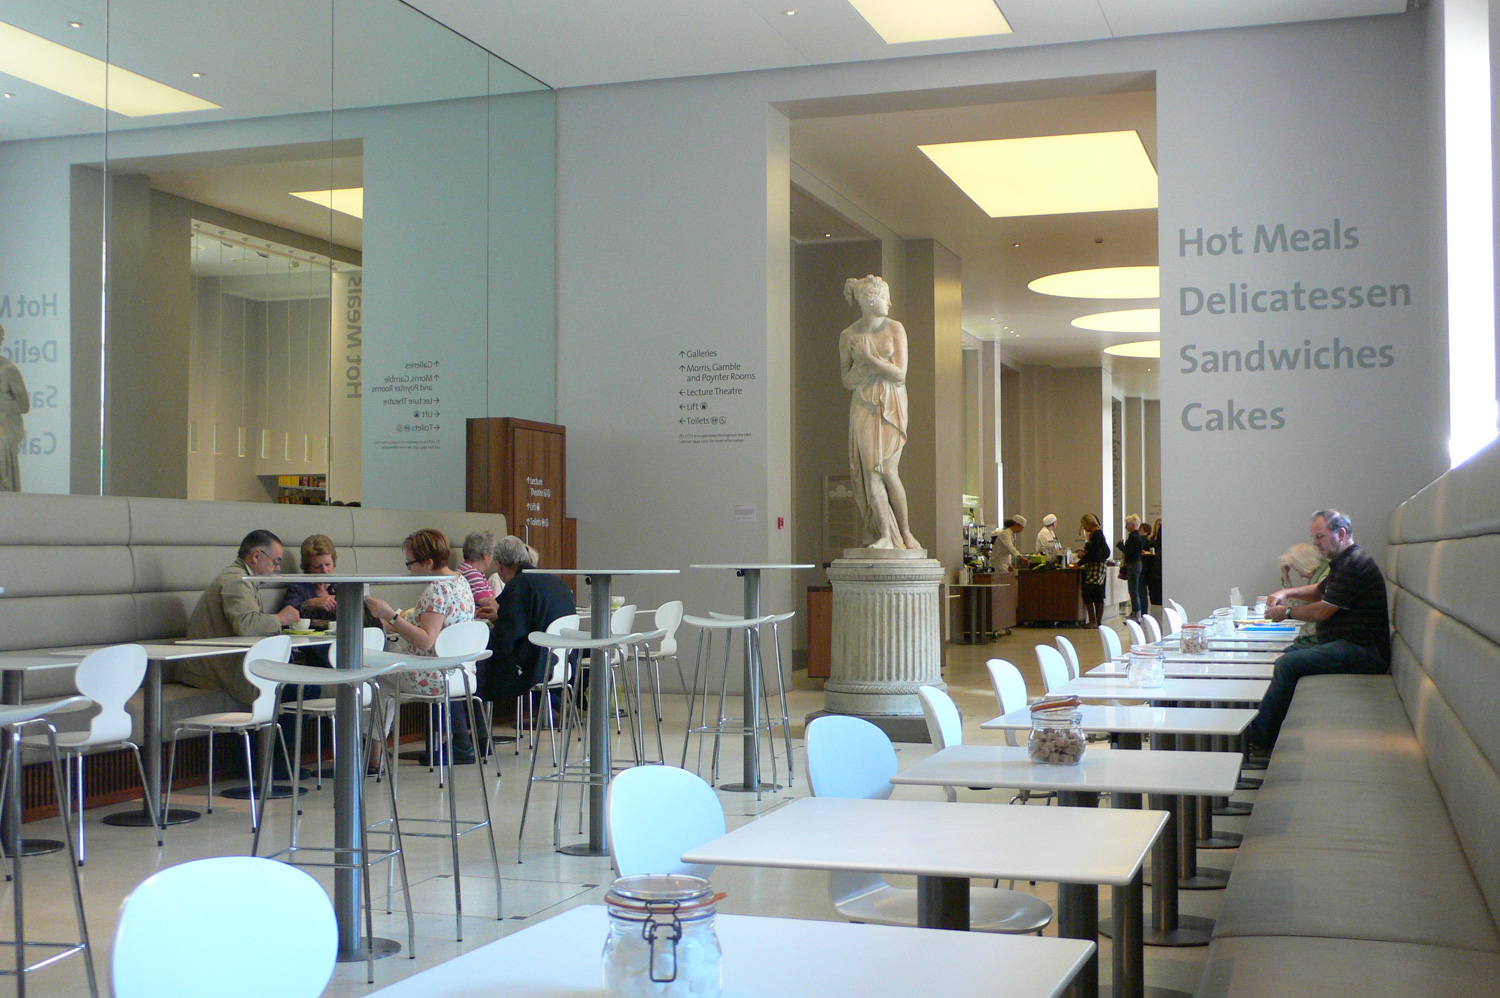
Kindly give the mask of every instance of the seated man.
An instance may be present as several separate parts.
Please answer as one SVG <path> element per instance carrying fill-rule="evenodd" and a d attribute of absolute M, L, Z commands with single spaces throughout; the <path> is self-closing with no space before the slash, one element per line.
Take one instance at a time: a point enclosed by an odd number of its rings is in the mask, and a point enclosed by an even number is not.
<path fill-rule="evenodd" d="M 244 578 L 249 575 L 271 575 L 280 569 L 283 551 L 279 537 L 267 530 L 254 530 L 242 540 L 235 561 L 219 573 L 198 601 L 188 624 L 187 638 L 278 635 L 284 626 L 294 625 L 301 615 L 298 607 L 287 605 L 274 614 L 263 611 L 255 587 Z M 243 677 L 243 655 L 219 658 L 192 659 L 177 663 L 171 678 L 180 683 L 204 689 L 225 691 L 241 703 L 250 704 L 258 691 Z"/>
<path fill-rule="evenodd" d="M 1391 655 L 1385 584 L 1379 565 L 1353 541 L 1350 519 L 1336 510 L 1328 509 L 1313 515 L 1310 530 L 1315 547 L 1330 559 L 1327 576 L 1318 583 L 1276 591 L 1267 598 L 1267 616 L 1274 621 L 1290 619 L 1316 622 L 1316 643 L 1305 647 L 1290 647 L 1276 660 L 1273 677 L 1256 716 L 1245 733 L 1251 746 L 1265 748 L 1274 744 L 1292 699 L 1297 682 L 1302 676 L 1335 673 L 1381 674 L 1389 671 Z M 1304 600 L 1303 605 L 1287 606 L 1289 600 Z"/>
<path fill-rule="evenodd" d="M 542 680 L 547 669 L 548 651 L 527 640 L 529 632 L 542 631 L 559 618 L 575 612 L 574 594 L 558 576 L 534 571 L 533 556 L 524 541 L 514 536 L 508 536 L 496 543 L 494 553 L 498 573 L 505 584 L 497 600 L 496 618 L 489 646 L 493 653 L 482 689 L 484 698 L 497 703 L 522 694 Z"/>

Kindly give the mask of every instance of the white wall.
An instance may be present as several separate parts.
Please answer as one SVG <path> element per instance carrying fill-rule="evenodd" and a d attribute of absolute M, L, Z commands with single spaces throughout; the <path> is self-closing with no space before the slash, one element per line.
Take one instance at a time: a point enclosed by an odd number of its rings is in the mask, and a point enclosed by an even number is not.
<path fill-rule="evenodd" d="M 1430 281 L 1436 250 L 1422 234 L 1436 191 L 1422 119 L 1429 83 L 1424 66 L 1424 15 L 1400 16 L 570 90 L 558 94 L 559 176 L 558 321 L 559 417 L 570 429 L 569 479 L 582 563 L 668 567 L 733 558 L 774 560 L 786 549 L 774 525 L 784 487 L 780 459 L 791 451 L 783 411 L 762 393 L 727 409 L 746 441 L 708 446 L 678 443 L 679 350 L 714 349 L 760 374 L 788 350 L 787 304 L 773 289 L 785 273 L 786 219 L 767 192 L 781 171 L 785 138 L 772 105 L 798 99 L 1133 71 L 1157 72 L 1163 289 L 1229 278 L 1211 266 L 1188 267 L 1173 256 L 1177 227 L 1339 217 L 1362 228 L 1363 249 L 1346 264 L 1302 257 L 1287 270 L 1234 268 L 1240 280 L 1391 280 L 1412 285 L 1413 306 L 1317 332 L 1398 346 L 1399 364 L 1337 381 L 1301 377 L 1191 378 L 1168 369 L 1163 376 L 1163 500 L 1176 552 L 1165 564 L 1169 591 L 1259 588 L 1276 554 L 1305 531 L 1304 508 L 1322 501 L 1344 503 L 1374 541 L 1392 507 L 1439 471 L 1442 354 Z M 1178 414 L 1199 396 L 1269 399 L 1290 417 L 1280 434 L 1203 434 L 1182 430 Z M 1187 327 L 1170 317 L 1163 325 L 1168 357 L 1188 340 L 1230 343 L 1252 331 L 1270 341 L 1312 334 L 1309 321 Z M 643 603 L 686 594 L 693 610 L 737 606 L 735 579 L 701 574 L 678 581 L 630 588 Z M 794 605 L 790 585 L 772 584 L 776 607 Z M 736 503 L 755 504 L 755 522 L 734 521 Z"/>

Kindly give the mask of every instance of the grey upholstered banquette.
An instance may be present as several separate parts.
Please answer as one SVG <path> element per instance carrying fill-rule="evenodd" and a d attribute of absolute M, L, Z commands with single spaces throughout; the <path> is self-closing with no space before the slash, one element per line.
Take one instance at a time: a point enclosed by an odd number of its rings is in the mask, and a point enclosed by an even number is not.
<path fill-rule="evenodd" d="M 503 515 L 141 498 L 20 494 L 0 494 L 0 611 L 0 652 L 181 637 L 202 588 L 235 557 L 239 540 L 253 528 L 267 528 L 280 535 L 287 548 L 285 571 L 297 571 L 296 551 L 305 535 L 323 532 L 335 541 L 341 570 L 406 574 L 400 542 L 416 528 L 434 527 L 448 534 L 457 558 L 465 534 L 476 529 L 505 533 Z M 164 718 L 232 708 L 226 696 L 169 684 L 164 694 Z M 73 693 L 70 669 L 31 674 L 26 683 L 27 700 Z M 379 594 L 397 605 L 411 605 L 418 586 L 384 586 Z M 280 592 L 268 588 L 262 601 L 273 610 Z M 139 693 L 130 708 L 138 715 Z"/>
<path fill-rule="evenodd" d="M 1268 768 L 1232 874 L 1197 996 L 1301 998 L 1305 996 L 1470 996 L 1500 994 L 1500 743 L 1500 445 L 1499 441 L 1402 504 L 1391 518 L 1387 572 L 1394 634 L 1391 676 L 1328 676 L 1302 680 Z"/>

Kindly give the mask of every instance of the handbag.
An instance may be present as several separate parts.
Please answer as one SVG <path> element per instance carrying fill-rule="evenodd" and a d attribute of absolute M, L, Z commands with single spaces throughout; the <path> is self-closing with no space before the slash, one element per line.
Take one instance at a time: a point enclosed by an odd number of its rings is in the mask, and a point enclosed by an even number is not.
<path fill-rule="evenodd" d="M 1122 563 L 1118 572 L 1118 578 L 1121 580 L 1128 580 L 1128 571 L 1127 566 Z"/>

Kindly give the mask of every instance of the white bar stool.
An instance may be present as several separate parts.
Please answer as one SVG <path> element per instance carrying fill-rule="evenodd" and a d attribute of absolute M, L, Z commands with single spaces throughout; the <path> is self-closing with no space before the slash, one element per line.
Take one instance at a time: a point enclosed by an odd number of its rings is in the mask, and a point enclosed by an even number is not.
<path fill-rule="evenodd" d="M 773 621 L 777 615 L 766 615 L 756 618 L 684 615 L 683 622 L 699 629 L 698 651 L 689 698 L 687 721 L 681 767 L 686 769 L 686 759 L 692 734 L 700 735 L 696 771 L 702 772 L 703 735 L 713 734 L 714 740 L 708 783 L 717 784 L 721 740 L 724 735 L 749 735 L 753 743 L 753 758 L 760 758 L 760 733 L 763 728 L 768 738 L 772 737 L 770 720 L 764 716 L 753 726 L 745 717 L 731 717 L 724 715 L 734 633 L 739 632 L 743 641 L 752 640 L 751 631 L 755 631 L 757 641 L 759 627 Z M 717 702 L 717 717 L 712 723 L 708 718 L 708 678 L 704 669 L 705 661 L 712 657 L 714 633 L 724 633 L 724 662 Z M 701 723 L 694 725 L 693 718 L 699 696 L 700 677 L 703 684 L 701 695 Z M 776 782 L 774 750 L 772 756 L 772 785 Z M 758 801 L 762 792 L 757 785 L 756 794 Z M 743 697 L 750 697 L 753 691 L 744 691 Z M 744 713 L 750 713 L 751 708 L 747 706 Z"/>
<path fill-rule="evenodd" d="M 581 693 L 574 689 L 563 696 L 562 753 L 555 772 L 538 777 L 535 772 L 538 753 L 534 747 L 518 832 L 517 849 L 517 863 L 522 861 L 524 831 L 532 788 L 539 782 L 557 783 L 558 790 L 554 808 L 554 847 L 561 848 L 560 813 L 563 784 L 574 784 L 584 787 L 607 786 L 613 771 L 612 765 L 603 767 L 600 774 L 591 773 L 587 753 L 582 761 L 570 763 L 568 758 L 574 726 L 582 727 Z M 576 652 L 590 651 L 591 668 L 604 667 L 606 676 L 611 676 L 611 669 L 606 663 L 613 651 L 623 646 L 633 635 L 613 635 L 603 638 L 593 638 L 568 628 L 561 628 L 558 634 L 536 631 L 528 634 L 528 641 L 540 647 L 562 652 L 565 658 Z M 613 700 L 612 683 L 607 680 L 605 701 L 603 705 L 590 702 L 587 709 L 612 710 Z"/>
<path fill-rule="evenodd" d="M 292 767 L 291 824 L 289 846 L 266 855 L 265 859 L 281 859 L 289 865 L 362 870 L 361 880 L 364 895 L 367 983 L 374 983 L 373 965 L 377 955 L 386 955 L 373 931 L 370 873 L 375 864 L 393 859 L 398 865 L 406 907 L 408 927 L 408 958 L 415 958 L 414 916 L 408 884 L 394 782 L 386 780 L 389 799 L 391 830 L 370 826 L 365 809 L 365 796 L 360 794 L 359 826 L 361 831 L 359 856 L 351 860 L 339 860 L 343 850 L 328 846 L 305 846 L 298 843 L 300 804 L 300 765 Z M 367 684 L 401 667 L 402 662 L 387 662 L 358 669 L 333 669 L 280 662 L 256 661 L 249 670 L 260 679 L 283 685 L 294 684 L 299 688 L 296 710 L 296 741 L 300 749 L 300 734 L 305 703 L 301 691 L 308 685 L 330 686 Z M 365 733 L 365 744 L 370 743 L 372 732 L 384 732 L 383 702 L 376 696 L 371 703 L 370 724 Z M 371 831 L 392 836 L 388 848 L 372 853 L 368 837 Z M 260 779 L 263 800 L 271 782 L 270 760 L 267 756 Z M 333 853 L 329 861 L 300 860 L 298 852 Z M 264 814 L 254 833 L 251 856 L 257 857 L 261 831 L 265 824 Z M 375 738 L 383 763 L 388 750 L 384 737 Z"/>
<path fill-rule="evenodd" d="M 70 803 L 63 779 L 55 729 L 46 719 L 47 714 L 89 706 L 93 702 L 85 696 L 74 696 L 37 705 L 0 705 L 0 733 L 6 741 L 6 757 L 3 775 L 0 779 L 0 800 L 15 811 L 14 820 L 7 822 L 3 853 L 10 859 L 8 878 L 11 882 L 15 939 L 0 943 L 14 947 L 14 967 L 0 968 L 0 975 L 15 976 L 18 998 L 25 998 L 27 987 L 27 974 L 76 953 L 83 954 L 90 994 L 97 998 L 98 991 L 85 917 L 79 877 L 77 855 L 71 831 Z M 39 725 L 44 732 L 52 769 L 54 785 L 63 820 L 63 832 L 79 934 L 78 942 L 27 941 L 25 937 L 23 871 L 20 836 L 22 728 Z M 27 963 L 27 946 L 59 951 L 33 963 Z"/>
<path fill-rule="evenodd" d="M 443 824 L 448 826 L 444 831 L 406 831 L 407 836 L 449 839 L 451 848 L 457 941 L 463 938 L 459 837 L 480 829 L 487 829 L 486 838 L 491 856 L 495 895 L 495 918 L 503 919 L 502 890 L 487 781 L 484 768 L 485 754 L 476 746 L 474 766 L 477 774 L 484 815 L 481 820 L 459 819 L 455 778 L 447 778 L 448 814 L 446 818 L 408 817 L 407 825 Z M 440 698 L 444 716 L 450 716 L 455 685 L 468 713 L 471 737 L 477 738 L 480 731 L 475 704 L 474 675 L 467 666 L 491 657 L 491 651 L 487 647 L 444 656 L 404 656 L 388 652 L 365 652 L 365 661 L 380 663 L 395 662 L 399 666 L 387 675 L 398 677 L 402 671 L 439 671 L 450 673 Z M 450 723 L 442 725 L 445 738 L 444 750 L 451 760 L 453 751 L 452 728 Z M 389 767 L 393 794 L 398 793 L 395 765 Z M 438 650 L 444 651 L 443 631 L 438 634 Z M 398 692 L 395 697 L 397 717 L 402 694 Z M 465 625 L 459 624 L 443 630 L 448 631 Z"/>
<path fill-rule="evenodd" d="M 794 610 L 783 613 L 772 615 L 770 621 L 775 658 L 775 673 L 788 775 L 788 787 L 794 786 L 795 770 L 786 695 L 785 681 L 779 636 L 779 624 L 793 619 L 796 614 Z M 769 689 L 762 676 L 761 689 L 763 707 L 762 716 L 770 719 Z M 710 617 L 723 620 L 744 619 L 732 615 L 711 612 Z M 772 783 L 776 784 L 775 748 L 772 741 Z"/>

